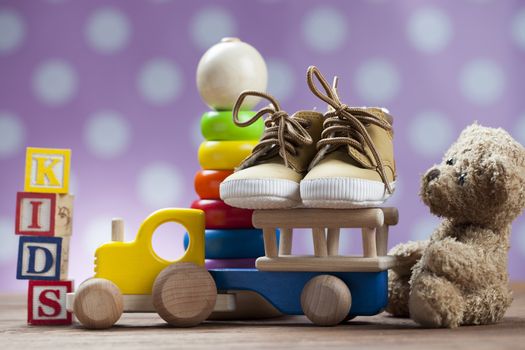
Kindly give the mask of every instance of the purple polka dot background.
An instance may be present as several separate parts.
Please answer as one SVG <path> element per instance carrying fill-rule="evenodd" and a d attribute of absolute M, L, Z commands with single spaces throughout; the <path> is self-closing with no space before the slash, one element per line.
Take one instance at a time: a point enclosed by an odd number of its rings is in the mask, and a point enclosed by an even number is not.
<path fill-rule="evenodd" d="M 69 275 L 77 284 L 93 274 L 93 253 L 97 246 L 110 239 L 111 217 L 123 217 L 126 223 L 126 240 L 133 239 L 142 220 L 155 210 L 167 206 L 186 207 L 197 197 L 193 189 L 193 176 L 199 168 L 196 149 L 202 141 L 198 121 L 207 108 L 200 98 L 195 85 L 195 70 L 202 53 L 225 36 L 236 36 L 256 47 L 267 61 L 269 72 L 269 92 L 275 95 L 288 112 L 308 108 L 326 109 L 305 86 L 306 67 L 316 64 L 327 77 L 338 74 L 341 99 L 349 105 L 385 105 L 395 117 L 395 151 L 399 178 L 396 193 L 387 203 L 400 209 L 400 224 L 391 230 L 390 246 L 403 241 L 427 238 L 439 221 L 418 198 L 420 175 L 438 161 L 463 128 L 476 120 L 485 125 L 506 128 L 521 144 L 525 141 L 525 2 L 516 1 L 476 0 L 414 1 L 365 0 L 355 1 L 288 1 L 270 0 L 248 1 L 109 1 L 35 0 L 31 1 L 0 1 L 0 292 L 26 291 L 27 282 L 15 280 L 18 238 L 14 233 L 15 193 L 23 190 L 25 147 L 72 148 L 71 191 L 75 197 L 73 237 L 71 243 Z M 512 280 L 525 280 L 525 220 L 519 217 L 513 228 L 509 272 Z M 182 228 L 168 225 L 162 233 L 177 233 L 175 241 L 166 234 L 159 236 L 159 253 L 174 257 L 182 254 Z M 361 252 L 359 231 L 345 230 L 341 242 L 345 253 Z M 305 253 L 312 250 L 311 236 L 301 229 L 294 237 L 294 252 Z"/>

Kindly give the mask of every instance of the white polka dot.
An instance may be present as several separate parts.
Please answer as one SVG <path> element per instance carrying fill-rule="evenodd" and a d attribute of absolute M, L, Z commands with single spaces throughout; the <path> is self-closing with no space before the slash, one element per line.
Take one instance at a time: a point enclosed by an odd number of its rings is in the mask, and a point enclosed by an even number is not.
<path fill-rule="evenodd" d="M 268 79 L 268 92 L 274 96 L 281 101 L 285 100 L 290 97 L 293 92 L 294 84 L 295 82 L 294 75 L 291 68 L 288 64 L 281 60 L 275 59 L 267 59 L 268 74 L 269 78 Z"/>
<path fill-rule="evenodd" d="M 440 222 L 438 218 L 429 214 L 423 218 L 418 220 L 412 225 L 411 236 L 411 240 L 426 240 L 430 238 L 434 231 L 438 226 Z"/>
<path fill-rule="evenodd" d="M 2 244 L 0 244 L 0 263 L 12 263 L 16 261 L 17 254 L 18 250 L 18 240 L 20 236 L 15 235 L 15 219 L 7 216 L 2 216 L 0 219 L 0 236 L 2 239 Z"/>
<path fill-rule="evenodd" d="M 354 87 L 361 97 L 371 104 L 380 104 L 388 102 L 399 92 L 401 83 L 401 78 L 395 66 L 385 59 L 369 59 L 359 67 L 356 73 L 355 83 Z"/>
<path fill-rule="evenodd" d="M 347 36 L 347 21 L 339 10 L 329 7 L 319 7 L 306 14 L 302 22 L 302 27 L 303 39 L 307 45 L 311 47 L 314 50 L 323 53 L 328 53 L 333 52 L 341 48 Z"/>
<path fill-rule="evenodd" d="M 426 7 L 415 11 L 410 17 L 407 28 L 407 34 L 410 41 L 415 48 L 425 53 L 432 54 L 443 50 L 449 42 L 452 36 L 452 27 L 451 22 L 447 14 L 438 8 Z"/>
<path fill-rule="evenodd" d="M 183 83 L 182 79 L 182 75 L 177 65 L 173 62 L 166 59 L 158 58 L 149 61 L 144 65 L 139 74 L 138 83 L 138 87 L 144 98 L 154 105 L 164 105 L 170 102 L 178 96 L 181 91 Z"/>
<path fill-rule="evenodd" d="M 33 88 L 36 95 L 43 103 L 52 106 L 62 105 L 68 102 L 72 97 L 76 91 L 77 83 L 77 75 L 73 67 L 67 62 L 60 60 L 49 60 L 39 65 L 36 70 L 33 77 Z"/>
<path fill-rule="evenodd" d="M 25 129 L 20 119 L 11 113 L 10 112 L 0 111 L 0 159 L 9 157 L 14 155 L 21 150 L 24 144 L 25 140 Z"/>
<path fill-rule="evenodd" d="M 11 10 L 0 10 L 0 54 L 6 54 L 14 52 L 22 43 L 25 36 L 25 24 L 21 17 L 15 12 Z"/>
<path fill-rule="evenodd" d="M 103 110 L 93 114 L 87 122 L 84 128 L 84 141 L 89 151 L 94 155 L 100 158 L 114 158 L 123 154 L 127 150 L 131 137 L 131 129 L 127 120 L 118 113 L 113 111 Z"/>
<path fill-rule="evenodd" d="M 85 226 L 84 231 L 80 236 L 82 237 L 82 247 L 85 253 L 90 256 L 94 256 L 96 249 L 103 244 L 111 241 L 111 227 L 112 217 L 108 216 L 97 216 L 89 219 L 89 223 Z"/>
<path fill-rule="evenodd" d="M 408 130 L 408 138 L 413 150 L 421 155 L 431 157 L 437 156 L 444 153 L 453 140 L 453 128 L 452 124 L 446 116 L 439 112 L 433 111 L 425 111 L 417 114 L 410 124 Z"/>
<path fill-rule="evenodd" d="M 514 16 L 511 23 L 511 33 L 512 37 L 515 42 L 521 49 L 525 50 L 525 8 L 520 9 Z"/>
<path fill-rule="evenodd" d="M 180 199 L 185 185 L 184 184 L 183 178 L 179 173 L 177 169 L 170 164 L 159 162 L 148 165 L 139 173 L 137 187 L 138 194 L 142 202 L 146 205 L 154 209 L 172 206 Z"/>
<path fill-rule="evenodd" d="M 78 195 L 78 187 L 79 189 L 78 182 L 78 178 L 77 174 L 73 171 L 70 171 L 69 180 L 69 193 L 76 196 Z"/>
<path fill-rule="evenodd" d="M 236 30 L 236 23 L 230 13 L 223 9 L 218 7 L 211 7 L 200 10 L 193 18 L 190 25 L 190 30 L 192 38 L 197 47 L 204 50 L 217 43 L 224 37 L 228 37 L 235 36 Z"/>
<path fill-rule="evenodd" d="M 131 29 L 129 21 L 125 15 L 121 11 L 114 8 L 99 8 L 89 18 L 86 25 L 85 34 L 88 42 L 93 49 L 100 53 L 106 54 L 110 54 L 118 51 L 125 47 L 129 40 Z"/>
<path fill-rule="evenodd" d="M 514 134 L 518 142 L 519 142 L 523 145 L 525 145 L 525 113 L 522 113 L 518 120 L 515 128 L 514 129 Z"/>
<path fill-rule="evenodd" d="M 475 59 L 465 65 L 460 75 L 460 88 L 463 95 L 471 102 L 478 105 L 488 105 L 494 103 L 502 96 L 505 85 L 505 76 L 500 66 L 490 60 L 484 59 Z"/>

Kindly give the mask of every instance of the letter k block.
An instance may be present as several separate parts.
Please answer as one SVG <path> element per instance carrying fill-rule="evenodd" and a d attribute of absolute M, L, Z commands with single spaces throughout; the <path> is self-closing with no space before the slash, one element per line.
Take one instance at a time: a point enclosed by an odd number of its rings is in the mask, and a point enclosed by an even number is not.
<path fill-rule="evenodd" d="M 24 191 L 29 192 L 54 193 L 68 193 L 69 187 L 69 179 L 71 152 L 69 149 L 54 149 L 36 148 L 28 147 L 26 153 L 26 166 Z"/>

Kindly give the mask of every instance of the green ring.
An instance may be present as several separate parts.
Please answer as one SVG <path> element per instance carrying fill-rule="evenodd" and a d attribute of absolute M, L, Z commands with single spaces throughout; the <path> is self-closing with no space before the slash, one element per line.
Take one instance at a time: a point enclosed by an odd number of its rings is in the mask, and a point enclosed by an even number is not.
<path fill-rule="evenodd" d="M 240 127 L 234 124 L 232 115 L 232 111 L 209 111 L 204 113 L 201 119 L 201 130 L 202 134 L 206 140 L 211 141 L 252 140 L 258 140 L 261 136 L 264 130 L 264 122 L 261 118 L 249 126 L 244 127 Z M 246 121 L 255 115 L 255 112 L 251 111 L 239 111 L 239 120 Z"/>

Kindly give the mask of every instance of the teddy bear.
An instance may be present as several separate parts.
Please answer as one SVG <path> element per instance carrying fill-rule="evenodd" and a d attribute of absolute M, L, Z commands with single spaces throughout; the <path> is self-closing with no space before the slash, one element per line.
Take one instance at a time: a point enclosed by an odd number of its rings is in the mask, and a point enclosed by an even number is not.
<path fill-rule="evenodd" d="M 398 264 L 389 274 L 389 303 L 387 309 L 393 316 L 410 317 L 424 327 L 445 327 L 452 328 L 464 325 L 495 323 L 502 319 L 513 298 L 508 281 L 507 265 L 511 224 L 525 206 L 525 149 L 501 128 L 488 128 L 475 123 L 462 131 L 458 139 L 445 154 L 441 163 L 430 168 L 422 177 L 420 195 L 432 214 L 443 219 L 428 241 L 410 242 L 395 246 L 389 253 L 397 258 Z"/>

